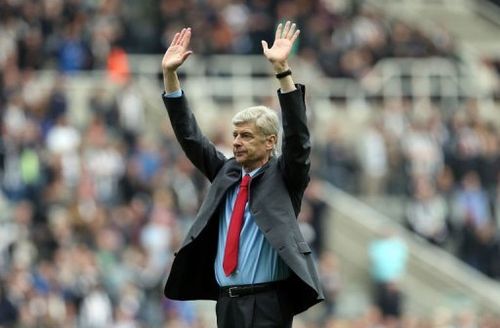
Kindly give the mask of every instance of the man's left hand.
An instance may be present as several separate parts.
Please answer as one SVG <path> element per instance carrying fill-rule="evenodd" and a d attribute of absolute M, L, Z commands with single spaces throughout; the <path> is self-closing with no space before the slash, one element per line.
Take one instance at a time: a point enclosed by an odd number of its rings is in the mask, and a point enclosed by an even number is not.
<path fill-rule="evenodd" d="M 276 71 L 278 72 L 284 69 L 287 69 L 286 65 L 287 60 L 292 48 L 293 44 L 297 38 L 301 30 L 296 30 L 296 24 L 289 21 L 287 21 L 284 26 L 280 23 L 276 30 L 274 43 L 270 49 L 266 41 L 261 41 L 265 57 L 272 63 Z"/>

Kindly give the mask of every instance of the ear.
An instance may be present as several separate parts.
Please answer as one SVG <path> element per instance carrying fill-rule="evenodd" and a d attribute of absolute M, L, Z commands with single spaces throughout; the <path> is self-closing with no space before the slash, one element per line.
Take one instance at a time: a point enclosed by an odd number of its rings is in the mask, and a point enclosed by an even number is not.
<path fill-rule="evenodd" d="M 274 135 L 267 136 L 266 139 L 266 150 L 272 150 L 276 144 L 277 142 L 277 136 L 273 134 Z"/>

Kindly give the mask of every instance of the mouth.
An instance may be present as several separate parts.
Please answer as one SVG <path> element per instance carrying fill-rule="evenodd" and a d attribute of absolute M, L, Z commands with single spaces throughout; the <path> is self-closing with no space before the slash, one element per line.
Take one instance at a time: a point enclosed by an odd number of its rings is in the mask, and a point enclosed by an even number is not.
<path fill-rule="evenodd" d="M 240 157 L 244 155 L 245 153 L 245 151 L 233 151 L 234 156 L 236 157 Z"/>

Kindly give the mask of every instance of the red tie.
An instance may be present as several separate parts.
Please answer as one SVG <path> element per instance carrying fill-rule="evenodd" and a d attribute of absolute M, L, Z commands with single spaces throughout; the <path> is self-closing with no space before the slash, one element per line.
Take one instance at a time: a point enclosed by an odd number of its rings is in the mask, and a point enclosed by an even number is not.
<path fill-rule="evenodd" d="M 244 212 L 248 196 L 248 185 L 251 178 L 247 173 L 243 178 L 240 184 L 239 192 L 238 192 L 234 206 L 228 230 L 224 255 L 223 266 L 224 271 L 227 277 L 237 268 L 240 233 L 242 228 Z"/>

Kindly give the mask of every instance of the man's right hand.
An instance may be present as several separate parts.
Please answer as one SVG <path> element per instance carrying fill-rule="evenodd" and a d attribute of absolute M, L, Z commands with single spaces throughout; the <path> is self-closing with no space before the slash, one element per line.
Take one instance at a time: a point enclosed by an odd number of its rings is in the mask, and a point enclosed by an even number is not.
<path fill-rule="evenodd" d="M 176 33 L 162 60 L 162 68 L 164 73 L 169 72 L 175 72 L 178 67 L 182 65 L 187 58 L 192 54 L 193 51 L 187 50 L 190 42 L 191 34 L 191 28 L 183 28 L 181 31 Z"/>

